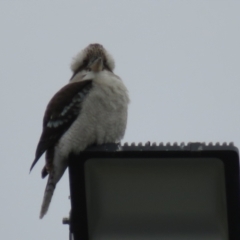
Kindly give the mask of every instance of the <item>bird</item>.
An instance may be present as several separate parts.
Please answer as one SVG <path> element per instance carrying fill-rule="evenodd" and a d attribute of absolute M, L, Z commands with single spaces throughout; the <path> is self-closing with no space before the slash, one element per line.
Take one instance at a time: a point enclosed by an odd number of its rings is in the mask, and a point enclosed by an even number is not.
<path fill-rule="evenodd" d="M 113 58 L 103 46 L 97 42 L 89 45 L 74 57 L 71 65 L 72 75 L 68 83 L 55 94 L 47 105 L 43 119 L 43 127 L 41 136 L 37 146 L 34 160 L 30 168 L 30 172 L 41 156 L 45 153 L 45 164 L 41 174 L 43 178 L 48 177 L 40 212 L 40 220 L 47 212 L 56 186 L 68 166 L 68 158 L 70 154 L 78 154 L 89 146 L 94 145 L 99 145 L 107 143 L 119 143 L 125 133 L 127 122 L 129 98 L 128 90 L 119 76 L 114 73 L 115 63 Z"/>

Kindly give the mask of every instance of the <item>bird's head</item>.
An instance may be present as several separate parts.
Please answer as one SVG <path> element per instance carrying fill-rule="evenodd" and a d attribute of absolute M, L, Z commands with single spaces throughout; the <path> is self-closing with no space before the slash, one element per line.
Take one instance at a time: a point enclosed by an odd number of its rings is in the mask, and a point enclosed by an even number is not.
<path fill-rule="evenodd" d="M 99 44 L 90 44 L 89 46 L 84 49 L 78 54 L 76 56 L 73 60 L 71 65 L 71 69 L 72 69 L 74 75 L 81 71 L 88 70 L 98 71 L 105 70 L 110 71 L 112 72 L 115 66 L 114 60 L 111 55 L 107 52 L 103 46 Z"/>

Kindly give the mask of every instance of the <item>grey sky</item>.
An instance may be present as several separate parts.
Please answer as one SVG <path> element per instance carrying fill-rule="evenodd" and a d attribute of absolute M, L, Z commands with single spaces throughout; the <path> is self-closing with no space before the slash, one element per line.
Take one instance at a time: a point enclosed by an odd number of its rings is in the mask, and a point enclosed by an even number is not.
<path fill-rule="evenodd" d="M 144 142 L 149 141 L 163 142 L 214 141 L 233 141 L 238 147 L 240 143 L 240 98 L 239 93 L 240 67 L 240 35 L 239 31 L 240 17 L 240 1 L 162 1 L 158 0 L 154 1 L 78 1 L 57 0 L 27 1 L 1 1 L 0 3 L 0 75 L 1 119 L 0 186 L 1 190 L 0 203 L 1 207 L 0 230 L 0 239 L 22 239 L 49 240 L 55 239 L 64 240 L 68 239 L 68 227 L 61 225 L 62 217 L 67 216 L 70 208 L 67 171 L 56 189 L 49 212 L 43 220 L 38 219 L 39 212 L 46 181 L 40 179 L 40 172 L 44 162 L 42 158 L 29 176 L 28 171 L 34 156 L 36 146 L 41 132 L 42 118 L 46 105 L 54 93 L 68 81 L 71 75 L 69 67 L 72 57 L 88 44 L 97 42 L 103 44 L 116 60 L 116 72 L 123 80 L 128 87 L 131 98 L 128 126 L 124 141 Z"/>

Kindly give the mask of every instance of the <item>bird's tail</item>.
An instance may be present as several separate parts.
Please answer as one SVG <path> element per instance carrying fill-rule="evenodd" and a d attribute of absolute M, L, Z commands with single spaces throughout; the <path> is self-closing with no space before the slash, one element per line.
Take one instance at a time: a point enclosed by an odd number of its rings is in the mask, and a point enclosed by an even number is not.
<path fill-rule="evenodd" d="M 44 194 L 43 200 L 40 213 L 40 219 L 44 218 L 42 217 L 47 213 L 53 194 L 55 189 L 56 183 L 54 180 L 53 175 L 54 174 L 50 174 L 48 180 Z"/>
<path fill-rule="evenodd" d="M 47 212 L 53 195 L 56 185 L 62 176 L 65 171 L 67 167 L 67 162 L 64 162 L 64 160 L 61 164 L 55 165 L 55 166 L 49 174 L 48 180 L 44 194 L 43 200 L 40 213 L 40 219 L 44 218 L 43 217 Z"/>

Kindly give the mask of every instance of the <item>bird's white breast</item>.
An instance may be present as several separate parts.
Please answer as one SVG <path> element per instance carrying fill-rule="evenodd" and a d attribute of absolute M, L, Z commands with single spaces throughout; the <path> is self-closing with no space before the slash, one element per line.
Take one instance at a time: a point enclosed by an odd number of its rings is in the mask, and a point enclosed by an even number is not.
<path fill-rule="evenodd" d="M 57 145 L 56 149 L 61 156 L 67 157 L 70 152 L 78 153 L 83 150 L 88 146 L 94 143 L 99 144 L 114 142 L 119 142 L 123 136 L 125 131 L 127 120 L 127 108 L 129 101 L 127 90 L 120 78 L 108 71 L 103 71 L 90 76 L 93 80 L 93 87 L 86 98 L 83 103 L 81 112 L 69 129 L 62 137 Z"/>

